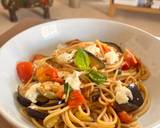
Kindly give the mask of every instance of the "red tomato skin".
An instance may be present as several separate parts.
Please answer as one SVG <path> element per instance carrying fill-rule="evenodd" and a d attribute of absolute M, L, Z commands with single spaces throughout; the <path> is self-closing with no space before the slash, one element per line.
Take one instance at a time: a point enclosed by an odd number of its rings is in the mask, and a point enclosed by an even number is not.
<path fill-rule="evenodd" d="M 58 72 L 56 68 L 52 67 L 46 66 L 45 71 L 46 75 L 50 76 L 52 78 L 57 78 L 58 76 Z"/>
<path fill-rule="evenodd" d="M 122 65 L 122 70 L 128 70 L 130 67 L 130 65 L 126 62 L 125 61 Z"/>
<path fill-rule="evenodd" d="M 127 70 L 131 68 L 136 68 L 138 65 L 138 61 L 136 57 L 135 57 L 133 53 L 131 53 L 127 48 L 124 54 L 124 62 L 122 66 L 122 70 Z"/>
<path fill-rule="evenodd" d="M 49 65 L 46 65 L 40 68 L 36 71 L 36 76 L 39 81 L 44 82 L 50 80 L 57 82 L 61 84 L 65 83 L 64 82 L 64 80 L 58 76 L 58 72 L 56 68 L 48 66 Z"/>
<path fill-rule="evenodd" d="M 120 118 L 120 121 L 127 124 L 132 122 L 133 121 L 132 116 L 131 116 L 125 111 L 121 111 L 123 112 L 118 113 L 118 117 Z"/>
<path fill-rule="evenodd" d="M 68 103 L 69 107 L 71 108 L 75 108 L 85 103 L 85 99 L 82 94 L 81 94 L 79 90 L 73 90 L 70 95 L 70 97 Z"/>
<path fill-rule="evenodd" d="M 19 77 L 20 80 L 24 83 L 28 82 L 31 77 L 32 77 L 33 71 L 33 66 L 31 62 L 27 62 L 26 61 L 22 62 L 19 62 L 16 67 L 17 73 Z"/>

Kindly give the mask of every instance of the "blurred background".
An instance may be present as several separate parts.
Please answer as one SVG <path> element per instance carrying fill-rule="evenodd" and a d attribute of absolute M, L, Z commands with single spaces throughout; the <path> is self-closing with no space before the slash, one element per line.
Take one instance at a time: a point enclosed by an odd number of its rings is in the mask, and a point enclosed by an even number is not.
<path fill-rule="evenodd" d="M 124 23 L 130 24 L 145 30 L 157 36 L 160 36 L 160 13 L 159 14 L 138 12 L 136 11 L 131 11 L 120 9 L 116 11 L 115 15 L 111 16 L 108 15 L 109 9 L 109 3 L 112 1 L 106 0 L 80 0 L 80 5 L 74 8 L 70 6 L 69 5 L 69 0 L 54 0 L 53 5 L 50 9 L 51 16 L 50 20 L 60 19 L 71 18 L 97 18 L 106 19 L 123 22 Z M 16 24 L 20 21 L 26 18 L 30 18 L 35 17 L 33 18 L 43 19 L 42 14 L 42 10 L 38 8 L 24 9 L 24 8 L 17 11 L 18 21 L 16 22 L 12 22 L 9 20 L 9 16 L 8 11 L 4 9 L 2 5 L 0 3 L 0 34 L 2 34 L 3 33 Z M 118 2 L 122 4 L 131 4 L 134 6 L 136 0 L 118 0 L 115 2 L 119 3 Z M 157 11 L 159 11 L 160 12 L 160 5 L 157 1 L 157 7 L 156 5 Z M 138 4 L 140 4 L 146 2 L 145 0 L 140 0 L 141 3 Z M 128 3 L 126 2 L 129 1 Z"/>

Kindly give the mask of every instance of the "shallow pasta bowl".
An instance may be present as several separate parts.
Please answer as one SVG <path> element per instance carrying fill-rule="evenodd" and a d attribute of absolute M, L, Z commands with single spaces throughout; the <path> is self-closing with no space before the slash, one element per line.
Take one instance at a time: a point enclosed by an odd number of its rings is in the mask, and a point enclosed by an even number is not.
<path fill-rule="evenodd" d="M 14 94 L 20 81 L 17 77 L 15 66 L 18 61 L 28 60 L 33 54 L 38 53 L 50 54 L 55 48 L 58 43 L 64 42 L 73 39 L 78 38 L 86 41 L 99 39 L 105 41 L 110 41 L 118 43 L 122 47 L 126 47 L 132 50 L 137 56 L 141 58 L 142 62 L 148 67 L 151 73 L 151 76 L 145 83 L 149 91 L 151 99 L 151 105 L 149 109 L 139 120 L 140 124 L 145 128 L 156 128 L 160 127 L 160 99 L 159 101 L 160 93 L 159 94 L 160 86 L 160 69 L 159 71 L 160 65 L 160 41 L 152 35 L 146 32 L 135 27 L 120 23 L 112 21 L 95 19 L 69 19 L 65 20 L 61 20 L 52 22 L 45 23 L 31 28 L 21 33 L 14 37 L 10 40 L 1 48 L 0 53 L 0 72 L 0 83 L 1 87 L 0 92 L 0 112 L 8 121 L 14 125 L 19 128 L 33 128 L 32 124 L 27 121 L 19 112 L 17 102 L 14 96 Z"/>

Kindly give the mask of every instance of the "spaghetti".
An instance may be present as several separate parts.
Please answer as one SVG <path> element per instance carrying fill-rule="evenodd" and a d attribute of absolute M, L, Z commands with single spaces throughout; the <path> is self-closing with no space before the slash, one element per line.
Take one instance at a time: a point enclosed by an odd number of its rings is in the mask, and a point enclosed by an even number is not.
<path fill-rule="evenodd" d="M 136 128 L 140 127 L 137 121 L 138 117 L 144 114 L 147 110 L 149 106 L 149 95 L 147 90 L 143 83 L 149 76 L 149 72 L 143 63 L 128 49 L 123 50 L 116 44 L 107 42 L 103 42 L 98 40 L 94 42 L 83 42 L 79 40 L 72 40 L 60 46 L 53 52 L 51 56 L 37 55 L 29 62 L 19 62 L 17 65 L 17 72 L 22 83 L 18 88 L 18 94 L 17 98 L 20 104 L 24 106 L 22 110 L 23 115 L 33 123 L 38 128 L 119 128 L 123 127 L 130 128 Z"/>

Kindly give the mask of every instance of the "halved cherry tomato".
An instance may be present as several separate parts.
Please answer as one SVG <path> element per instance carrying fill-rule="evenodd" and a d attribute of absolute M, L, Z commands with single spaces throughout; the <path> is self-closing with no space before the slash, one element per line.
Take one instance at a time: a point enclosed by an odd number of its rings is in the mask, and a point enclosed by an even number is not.
<path fill-rule="evenodd" d="M 130 67 L 130 65 L 125 61 L 122 65 L 122 70 L 128 70 Z"/>
<path fill-rule="evenodd" d="M 53 76 L 52 80 L 61 84 L 65 83 L 64 82 L 64 80 L 63 79 L 59 77 L 55 77 L 55 79 Z"/>
<path fill-rule="evenodd" d="M 45 73 L 45 67 L 43 66 L 36 69 L 36 71 L 35 76 L 38 81 L 43 82 L 50 80 L 49 79 L 49 75 L 48 77 Z"/>
<path fill-rule="evenodd" d="M 58 74 L 57 69 L 53 67 L 47 66 L 49 65 L 45 65 L 37 69 L 36 74 L 37 79 L 42 82 L 44 82 L 50 80 L 61 83 L 62 85 L 64 81 L 64 80 L 59 77 Z"/>
<path fill-rule="evenodd" d="M 133 121 L 132 116 L 127 113 L 126 111 L 121 111 L 123 112 L 119 112 L 118 115 L 119 118 L 121 122 L 125 123 L 129 123 Z"/>
<path fill-rule="evenodd" d="M 24 83 L 28 82 L 28 80 L 32 77 L 33 71 L 33 66 L 31 62 L 19 62 L 16 67 L 17 73 L 21 81 Z"/>
<path fill-rule="evenodd" d="M 47 66 L 45 66 L 45 73 L 46 75 L 51 77 L 52 78 L 57 78 L 58 76 L 57 69 L 53 67 Z"/>
<path fill-rule="evenodd" d="M 79 90 L 73 90 L 70 95 L 69 99 L 68 104 L 70 108 L 75 108 L 85 103 L 85 99 L 82 94 L 81 94 Z"/>
<path fill-rule="evenodd" d="M 64 80 L 62 79 L 58 76 L 58 72 L 56 68 L 52 67 L 48 67 L 50 66 L 46 67 L 46 71 L 45 69 L 46 75 L 50 76 L 51 80 L 56 81 L 54 82 L 58 82 L 62 84 L 63 84 Z"/>
<path fill-rule="evenodd" d="M 41 54 L 36 54 L 36 56 L 35 54 L 33 58 L 32 61 L 33 62 L 37 60 L 43 59 L 45 56 Z"/>
<path fill-rule="evenodd" d="M 124 53 L 124 62 L 122 66 L 122 70 L 127 70 L 131 68 L 134 68 L 138 66 L 138 61 L 134 54 L 130 51 L 127 49 L 126 49 Z"/>

